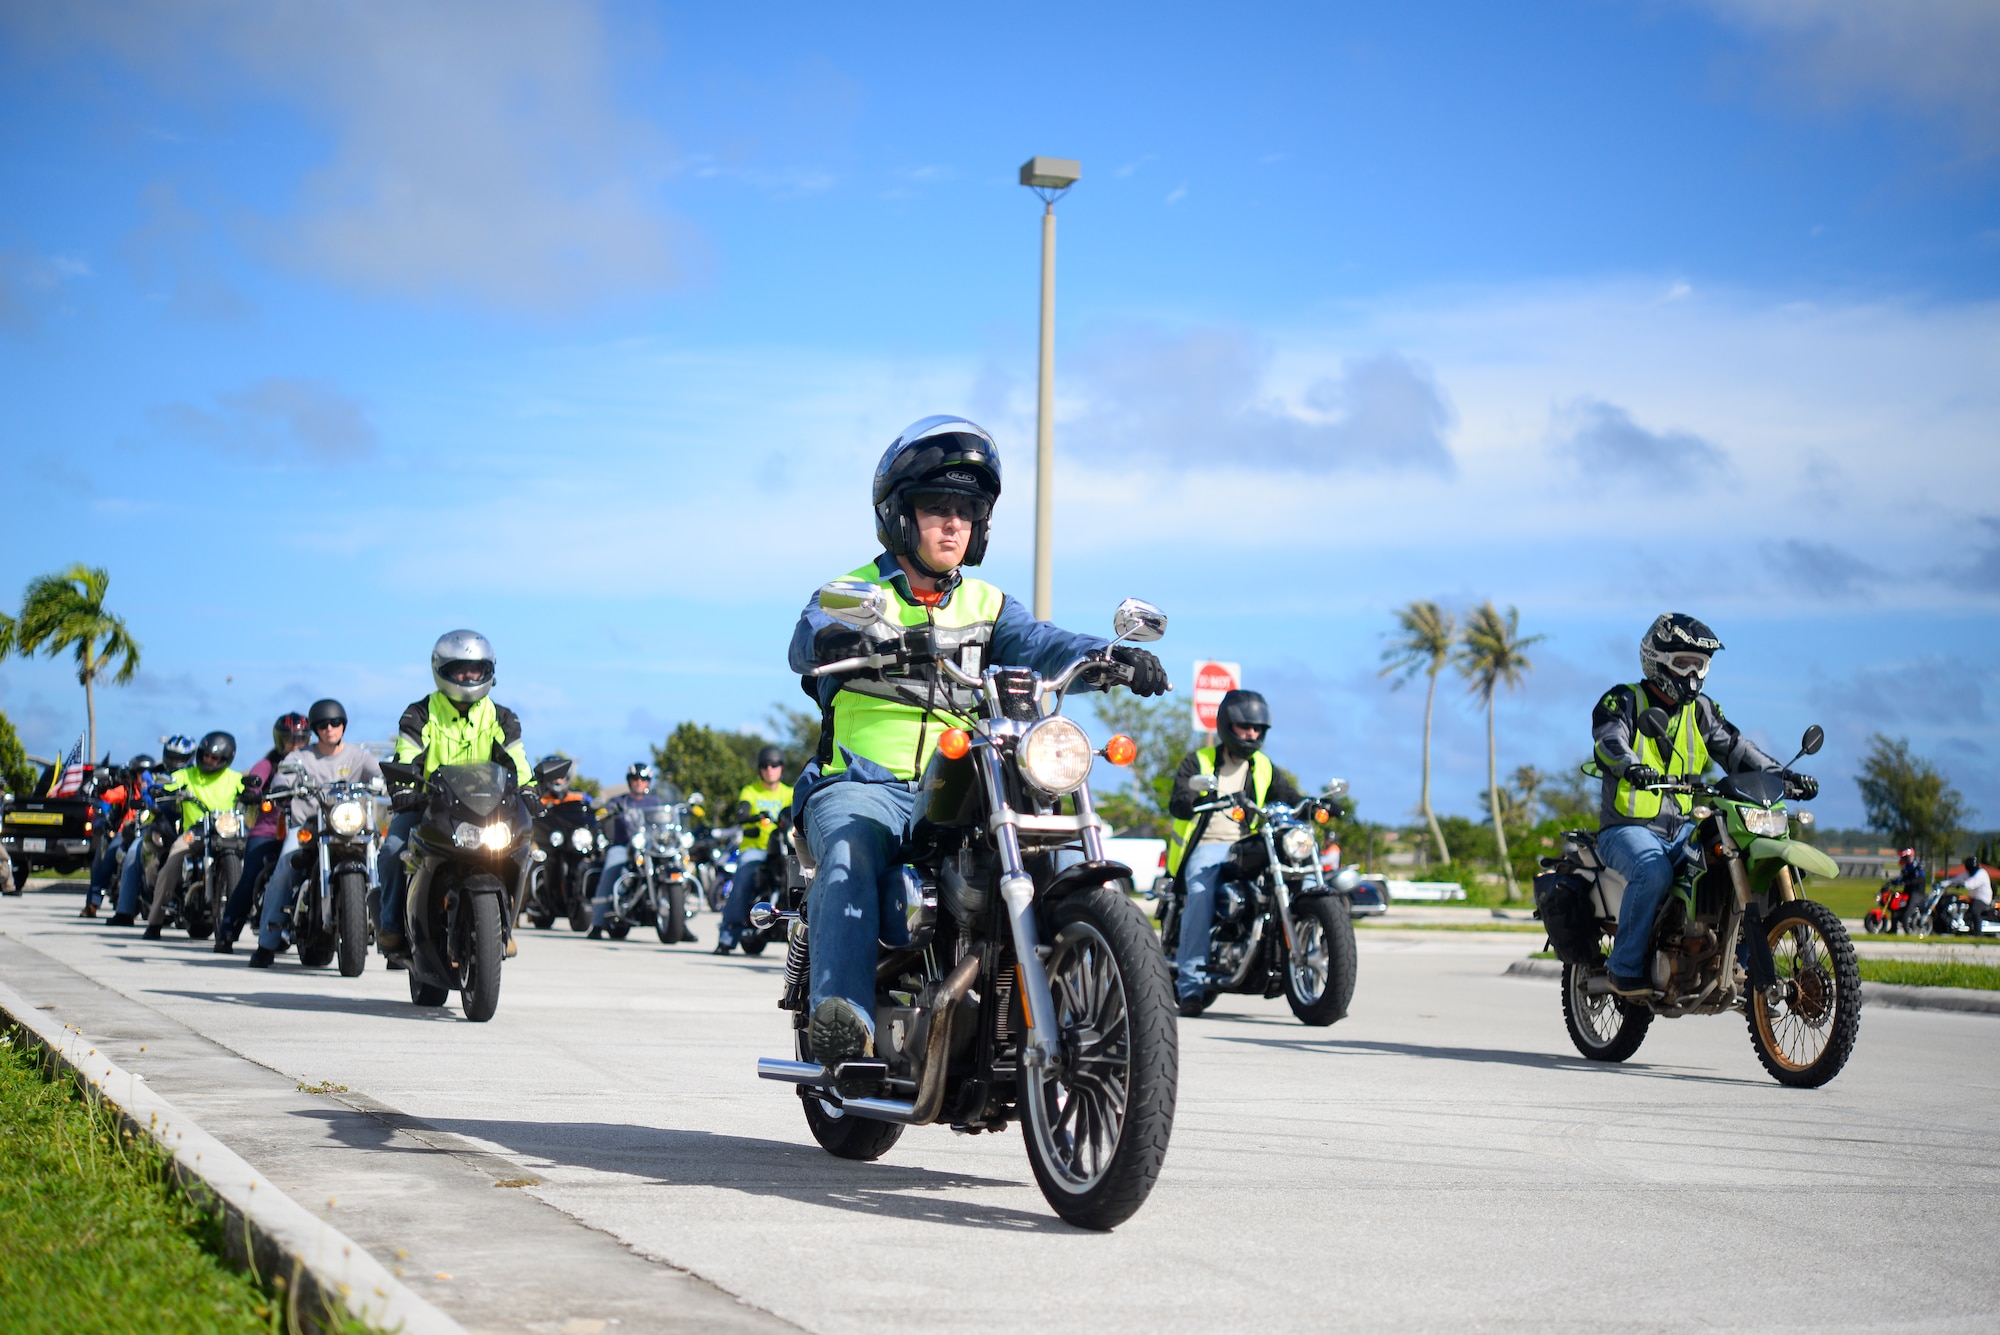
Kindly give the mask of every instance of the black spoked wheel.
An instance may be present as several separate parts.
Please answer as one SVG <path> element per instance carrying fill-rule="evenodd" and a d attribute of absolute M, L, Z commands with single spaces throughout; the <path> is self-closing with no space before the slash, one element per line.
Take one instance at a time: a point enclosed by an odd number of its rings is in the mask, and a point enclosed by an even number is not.
<path fill-rule="evenodd" d="M 412 969 L 408 978 L 410 998 L 413 1004 L 428 1007 L 441 1007 L 447 1003 L 451 991 L 445 986 L 422 983 Z"/>
<path fill-rule="evenodd" d="M 878 1159 L 897 1143 L 905 1128 L 902 1124 L 861 1117 L 846 1113 L 837 1105 L 822 1098 L 809 1089 L 799 1088 L 808 1127 L 818 1144 L 831 1155 L 845 1159 L 864 1162 Z M 801 1061 L 814 1061 L 804 1031 L 799 1029 L 795 1046 Z"/>
<path fill-rule="evenodd" d="M 1566 963 L 1563 972 L 1563 1014 L 1572 1042 L 1583 1056 L 1595 1061 L 1622 1062 L 1631 1056 L 1642 1043 L 1653 1017 L 1651 1010 L 1626 1001 L 1611 993 L 1593 994 L 1586 989 L 1586 981 L 1595 971 Z"/>
<path fill-rule="evenodd" d="M 339 972 L 346 977 L 357 977 L 365 971 L 368 953 L 366 877 L 358 871 L 349 871 L 337 877 L 334 886 L 334 913 L 337 935 Z"/>
<path fill-rule="evenodd" d="M 1285 967 L 1285 994 L 1296 1017 L 1309 1026 L 1327 1026 L 1345 1017 L 1354 991 L 1357 969 L 1357 950 L 1351 915 L 1346 899 L 1332 895 L 1313 895 L 1293 902 L 1292 926 L 1297 940 Z"/>
<path fill-rule="evenodd" d="M 1070 895 L 1056 907 L 1048 971 L 1058 1033 L 1059 1057 L 1039 1078 L 1024 1077 L 1023 1124 L 1030 1165 L 1047 1200 L 1066 1221 L 1084 1228 L 1109 1229 L 1129 1218 L 1145 1201 L 1163 1165 L 1175 1107 L 1178 1057 L 1173 984 L 1159 947 L 1139 910 L 1115 891 L 1100 887 Z"/>
<path fill-rule="evenodd" d="M 1748 999 L 1748 1020 L 1752 1043 L 1763 1066 L 1781 1084 L 1812 1089 L 1828 1082 L 1843 1068 L 1856 1042 L 1862 1002 L 1861 985 L 1854 947 L 1843 924 L 1829 908 L 1814 901 L 1800 900 L 1781 905 L 1767 922 L 1768 939 L 1779 982 L 1773 989 L 1752 991 Z"/>
<path fill-rule="evenodd" d="M 478 1022 L 490 1020 L 497 1010 L 505 952 L 501 899 L 488 893 L 472 896 L 471 910 L 472 916 L 465 984 L 461 991 L 462 1011 L 468 1020 Z"/>

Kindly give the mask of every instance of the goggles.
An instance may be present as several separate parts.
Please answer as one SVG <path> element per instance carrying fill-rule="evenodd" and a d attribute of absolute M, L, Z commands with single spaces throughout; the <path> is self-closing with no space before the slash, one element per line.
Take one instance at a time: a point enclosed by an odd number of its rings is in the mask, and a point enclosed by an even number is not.
<path fill-rule="evenodd" d="M 917 512 L 937 518 L 957 518 L 969 524 L 983 522 L 990 514 L 991 502 L 983 497 L 957 492 L 916 492 L 910 497 L 912 506 Z"/>

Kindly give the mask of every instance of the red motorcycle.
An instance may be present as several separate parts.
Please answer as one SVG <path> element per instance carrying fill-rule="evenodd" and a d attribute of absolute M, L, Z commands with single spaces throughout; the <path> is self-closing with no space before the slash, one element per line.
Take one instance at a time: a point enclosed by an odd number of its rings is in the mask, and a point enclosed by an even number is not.
<path fill-rule="evenodd" d="M 1901 881 L 1887 881 L 1877 896 L 1877 907 L 1868 911 L 1864 919 L 1865 930 L 1871 934 L 1887 934 L 1924 935 L 1929 930 L 1930 922 L 1929 902 L 1913 896 Z"/>

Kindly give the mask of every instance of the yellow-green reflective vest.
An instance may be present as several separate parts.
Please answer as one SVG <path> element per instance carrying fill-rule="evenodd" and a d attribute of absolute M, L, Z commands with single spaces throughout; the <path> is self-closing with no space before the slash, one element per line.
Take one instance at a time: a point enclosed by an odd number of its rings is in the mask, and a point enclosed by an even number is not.
<path fill-rule="evenodd" d="M 421 752 L 425 756 L 424 771 L 426 777 L 442 766 L 491 762 L 493 744 L 501 744 L 515 765 L 521 783 L 529 782 L 532 771 L 522 742 L 518 739 L 508 745 L 491 698 L 479 700 L 462 716 L 457 705 L 439 691 L 428 696 L 428 711 L 419 742 L 413 744 L 407 736 L 398 735 L 395 759 L 406 764 Z"/>
<path fill-rule="evenodd" d="M 1633 742 L 1635 761 L 1651 767 L 1669 779 L 1701 775 L 1708 766 L 1710 757 L 1696 719 L 1696 705 L 1690 700 L 1671 720 L 1669 735 L 1672 745 L 1671 753 L 1663 757 L 1658 742 L 1635 729 Z M 1677 812 L 1685 813 L 1679 796 L 1638 789 L 1621 777 L 1614 796 L 1614 808 L 1618 814 L 1649 821 L 1660 813 L 1663 798 L 1671 798 Z M 1621 688 L 1633 693 L 1636 702 L 1642 709 L 1648 698 L 1640 684 Z"/>
<path fill-rule="evenodd" d="M 231 769 L 224 769 L 212 775 L 204 775 L 197 766 L 191 765 L 174 772 L 168 785 L 174 794 L 185 793 L 191 800 L 181 802 L 181 826 L 183 830 L 192 829 L 207 812 L 218 812 L 235 807 L 245 784 L 242 774 Z"/>
<path fill-rule="evenodd" d="M 1252 802 L 1262 806 L 1272 782 L 1275 768 L 1267 755 L 1260 750 L 1251 756 L 1249 789 Z M 1188 838 L 1197 818 L 1172 821 L 1167 854 L 1166 868 L 1169 875 L 1175 875 L 1186 851 Z M 1216 747 L 1199 748 L 1196 753 L 1199 774 L 1211 775 L 1215 773 Z"/>
<path fill-rule="evenodd" d="M 976 705 L 971 693 L 940 675 L 934 684 L 927 680 L 852 681 L 844 683 L 833 699 L 834 752 L 823 771 L 834 774 L 847 768 L 840 747 L 886 768 L 901 779 L 914 779 L 921 773 L 943 730 L 960 725 L 947 715 L 959 715 L 969 723 Z M 847 576 L 892 589 L 898 623 L 909 629 L 931 624 L 937 650 L 969 668 L 962 652 L 967 645 L 979 645 L 983 657 L 1005 600 L 997 587 L 976 579 L 965 578 L 940 606 L 932 608 L 907 600 L 901 581 L 884 578 L 872 562 Z"/>
<path fill-rule="evenodd" d="M 791 804 L 793 796 L 792 786 L 781 783 L 770 789 L 754 782 L 742 788 L 738 798 L 739 803 L 749 803 L 755 812 L 774 820 L 780 811 Z M 746 827 L 740 846 L 744 849 L 766 849 L 771 831 L 759 824 Z"/>

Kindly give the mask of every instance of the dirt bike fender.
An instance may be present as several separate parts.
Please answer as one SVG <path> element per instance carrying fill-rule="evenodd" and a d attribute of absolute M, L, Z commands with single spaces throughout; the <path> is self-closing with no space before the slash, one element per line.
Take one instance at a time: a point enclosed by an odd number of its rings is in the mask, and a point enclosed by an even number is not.
<path fill-rule="evenodd" d="M 1824 853 L 1810 845 L 1793 840 L 1758 837 L 1752 839 L 1745 853 L 1750 862 L 1777 860 L 1808 874 L 1829 879 L 1839 876 L 1838 866 Z"/>

